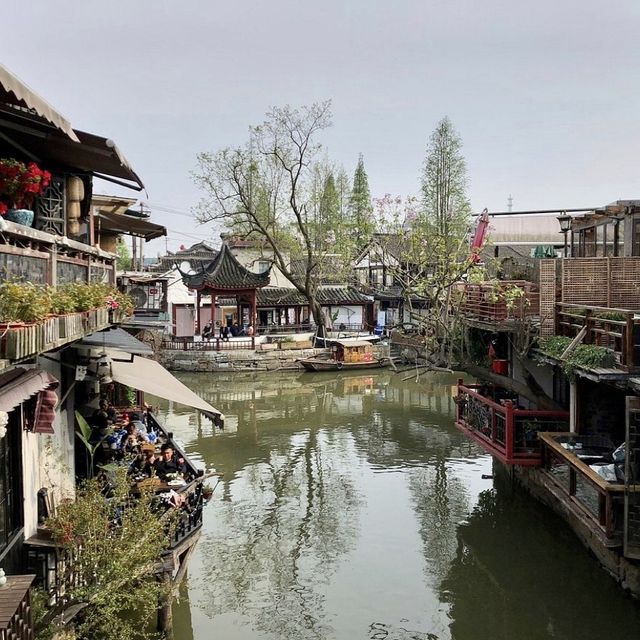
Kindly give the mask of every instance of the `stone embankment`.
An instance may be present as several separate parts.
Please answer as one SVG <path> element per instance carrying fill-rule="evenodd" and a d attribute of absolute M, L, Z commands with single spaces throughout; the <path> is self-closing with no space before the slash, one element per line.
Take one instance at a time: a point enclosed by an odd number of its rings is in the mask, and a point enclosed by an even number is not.
<path fill-rule="evenodd" d="M 195 351 L 171 350 L 161 350 L 158 355 L 158 359 L 163 366 L 172 371 L 195 371 L 200 372 L 261 370 L 265 371 L 286 370 L 298 370 L 302 368 L 297 360 L 316 356 L 323 353 L 327 353 L 327 349 L 302 349 L 259 351 L 249 350 Z"/>

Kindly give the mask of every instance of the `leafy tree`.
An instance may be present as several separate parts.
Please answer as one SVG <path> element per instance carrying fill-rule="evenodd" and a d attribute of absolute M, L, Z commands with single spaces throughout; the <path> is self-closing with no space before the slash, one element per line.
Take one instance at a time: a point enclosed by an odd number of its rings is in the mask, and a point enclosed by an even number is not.
<path fill-rule="evenodd" d="M 316 295 L 327 261 L 327 252 L 321 248 L 330 245 L 333 252 L 336 244 L 324 241 L 323 236 L 335 231 L 318 222 L 319 210 L 315 207 L 318 189 L 317 170 L 321 148 L 317 138 L 331 123 L 330 101 L 299 107 L 274 107 L 269 111 L 263 124 L 250 128 L 250 139 L 242 146 L 224 149 L 214 154 L 200 152 L 194 181 L 205 192 L 196 214 L 200 222 L 220 221 L 241 237 L 259 239 L 272 253 L 272 260 L 298 291 L 307 299 L 320 335 L 324 335 L 325 319 Z M 340 247 L 340 256 L 332 256 L 330 262 L 347 265 L 349 252 L 346 247 Z"/>
<path fill-rule="evenodd" d="M 466 193 L 467 183 L 466 163 L 461 151 L 462 141 L 448 117 L 444 117 L 438 124 L 429 141 L 421 182 L 422 205 L 425 221 L 438 232 L 439 236 L 448 240 L 455 245 L 460 236 L 467 234 L 471 213 L 471 207 Z"/>
<path fill-rule="evenodd" d="M 354 176 L 350 199 L 350 211 L 352 224 L 362 239 L 368 240 L 373 230 L 374 225 L 371 218 L 373 211 L 371 196 L 368 181 L 368 177 L 364 165 L 363 155 L 360 153 Z"/>
<path fill-rule="evenodd" d="M 155 576 L 160 557 L 169 540 L 168 521 L 158 514 L 153 495 L 145 492 L 137 499 L 133 500 L 130 495 L 130 484 L 126 476 L 126 468 L 119 468 L 114 474 L 108 486 L 99 479 L 88 480 L 79 490 L 75 500 L 63 502 L 46 523 L 65 560 L 61 565 L 61 573 L 58 577 L 65 589 L 52 609 L 45 610 L 38 621 L 38 637 L 46 637 L 48 632 L 60 629 L 60 625 L 51 621 L 73 608 L 80 611 L 73 620 L 65 626 L 75 628 L 76 637 L 97 640 L 145 640 L 155 636 L 152 625 L 157 609 L 158 598 L 165 595 L 164 588 Z"/>
<path fill-rule="evenodd" d="M 129 249 L 126 243 L 121 241 L 117 244 L 116 248 L 117 258 L 117 269 L 121 271 L 125 271 L 131 268 L 131 257 Z"/>
<path fill-rule="evenodd" d="M 433 365 L 451 367 L 458 355 L 455 350 L 462 333 L 458 310 L 461 300 L 456 284 L 472 265 L 469 243 L 469 231 L 471 224 L 471 209 L 466 193 L 467 178 L 465 162 L 461 152 L 461 141 L 447 117 L 438 124 L 430 139 L 422 177 L 422 200 L 386 197 L 376 203 L 378 218 L 386 220 L 386 231 L 382 241 L 392 246 L 398 260 L 394 265 L 396 281 L 402 285 L 405 304 L 413 320 L 422 326 L 425 342 L 426 357 Z M 420 301 L 419 308 L 415 308 L 415 301 Z"/>

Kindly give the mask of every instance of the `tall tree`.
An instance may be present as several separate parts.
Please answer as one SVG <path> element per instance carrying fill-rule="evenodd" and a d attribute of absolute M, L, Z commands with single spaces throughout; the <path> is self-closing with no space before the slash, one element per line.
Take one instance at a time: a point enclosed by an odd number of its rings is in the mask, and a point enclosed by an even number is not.
<path fill-rule="evenodd" d="M 450 238 L 454 242 L 461 233 L 466 233 L 470 221 L 471 207 L 466 193 L 467 185 L 466 163 L 462 151 L 462 141 L 448 117 L 444 117 L 438 124 L 431 136 L 427 148 L 427 153 L 424 163 L 421 184 L 423 214 L 428 223 L 443 237 Z"/>
<path fill-rule="evenodd" d="M 388 234 L 384 236 L 397 258 L 395 278 L 402 286 L 405 299 L 405 308 L 409 308 L 414 321 L 422 325 L 427 359 L 438 366 L 451 366 L 458 355 L 456 351 L 457 341 L 461 334 L 457 310 L 460 300 L 455 285 L 472 264 L 468 237 L 471 221 L 470 205 L 466 193 L 467 178 L 465 162 L 461 152 L 462 143 L 448 118 L 443 118 L 430 138 L 422 176 L 422 202 L 388 197 L 378 202 L 379 218 L 388 220 Z"/>
<path fill-rule="evenodd" d="M 195 182 L 205 193 L 196 214 L 200 222 L 221 221 L 229 228 L 246 237 L 260 238 L 271 250 L 273 261 L 298 291 L 306 297 L 320 336 L 324 335 L 325 320 L 317 295 L 323 268 L 326 261 L 318 247 L 317 235 L 327 231 L 317 221 L 314 206 L 313 186 L 318 174 L 314 170 L 319 160 L 321 146 L 316 138 L 332 124 L 330 102 L 326 101 L 299 108 L 275 107 L 269 111 L 263 124 L 250 129 L 250 140 L 242 146 L 224 149 L 214 154 L 202 153 L 198 155 L 198 168 L 194 175 Z"/>
<path fill-rule="evenodd" d="M 363 155 L 361 153 L 354 173 L 353 184 L 350 199 L 350 210 L 351 222 L 358 234 L 366 240 L 373 230 L 373 222 L 372 217 L 373 209 L 367 174 L 364 165 Z"/>

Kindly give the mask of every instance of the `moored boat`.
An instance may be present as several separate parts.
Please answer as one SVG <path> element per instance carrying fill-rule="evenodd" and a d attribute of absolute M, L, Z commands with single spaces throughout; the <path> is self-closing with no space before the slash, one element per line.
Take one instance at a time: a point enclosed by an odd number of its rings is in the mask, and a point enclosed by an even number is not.
<path fill-rule="evenodd" d="M 330 356 L 324 358 L 320 357 L 302 359 L 298 361 L 307 371 L 331 371 L 369 369 L 385 367 L 390 364 L 389 358 L 375 356 L 371 342 L 360 340 L 339 340 L 334 343 Z"/>

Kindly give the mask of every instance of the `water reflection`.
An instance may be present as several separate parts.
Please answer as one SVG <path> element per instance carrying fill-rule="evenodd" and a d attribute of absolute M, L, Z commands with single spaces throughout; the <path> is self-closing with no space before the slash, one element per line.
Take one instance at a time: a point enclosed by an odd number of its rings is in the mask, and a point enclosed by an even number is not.
<path fill-rule="evenodd" d="M 616 637 L 637 637 L 640 632 L 640 610 L 637 603 L 624 596 L 620 589 L 586 553 L 567 526 L 551 513 L 532 501 L 520 489 L 512 486 L 504 473 L 495 478 L 495 488 L 481 493 L 476 507 L 466 522 L 458 528 L 456 556 L 441 587 L 442 600 L 451 603 L 452 635 L 459 640 L 524 638 L 528 640 L 554 638 L 570 639 Z"/>
<path fill-rule="evenodd" d="M 589 637 L 585 612 L 601 610 L 590 606 L 591 601 L 601 601 L 602 621 L 612 621 L 606 609 L 630 623 L 626 630 L 640 631 L 636 607 L 627 601 L 559 523 L 527 499 L 514 499 L 510 486 L 498 483 L 495 490 L 481 475 L 491 472 L 491 460 L 453 427 L 455 376 L 441 375 L 403 382 L 399 375 L 383 372 L 372 375 L 234 375 L 214 377 L 194 373 L 179 377 L 226 414 L 228 428 L 221 432 L 205 422 L 193 422 L 192 414 L 164 406 L 168 420 L 191 454 L 223 478 L 205 514 L 204 534 L 192 561 L 189 579 L 190 619 L 182 602 L 176 615 L 176 636 L 184 640 L 279 638 L 319 639 L 366 638 L 387 640 L 510 637 L 529 639 Z M 568 581 L 571 598 L 559 597 Z M 583 635 L 571 634 L 571 624 Z"/>

